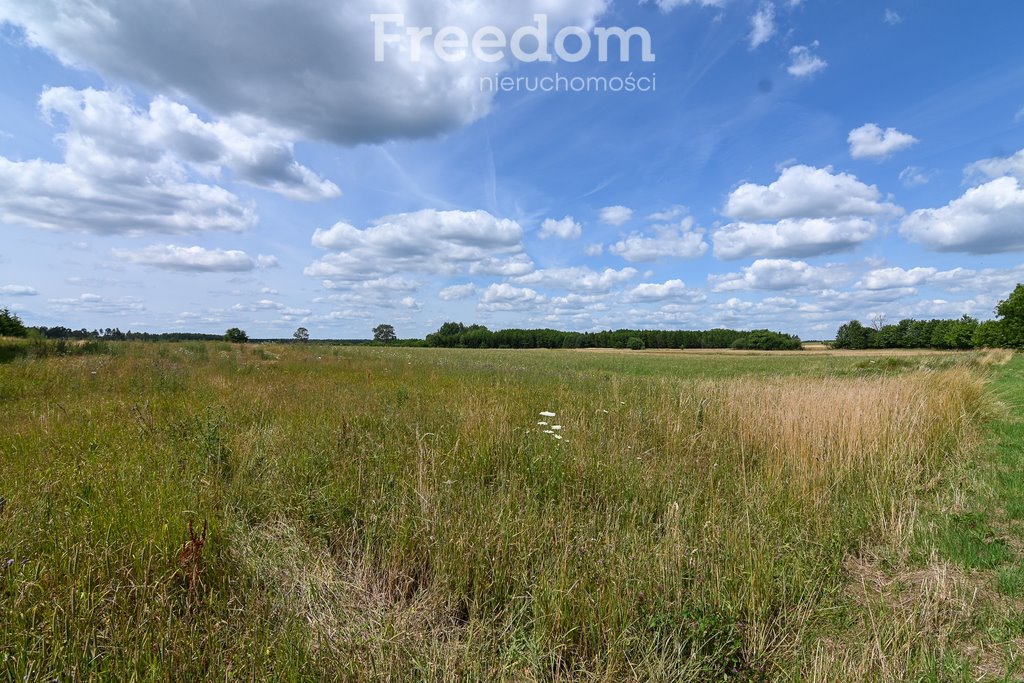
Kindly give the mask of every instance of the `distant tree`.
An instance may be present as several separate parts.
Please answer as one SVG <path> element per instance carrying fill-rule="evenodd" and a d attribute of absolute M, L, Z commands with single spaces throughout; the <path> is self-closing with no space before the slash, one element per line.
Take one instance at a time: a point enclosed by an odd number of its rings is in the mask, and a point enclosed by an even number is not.
<path fill-rule="evenodd" d="M 1003 321 L 990 320 L 982 323 L 976 328 L 973 336 L 972 343 L 975 348 L 1002 348 L 1006 346 L 1006 340 L 1003 329 Z"/>
<path fill-rule="evenodd" d="M 634 337 L 629 337 L 626 343 L 627 348 L 631 350 L 637 351 L 644 350 L 646 346 L 643 340 L 639 337 L 633 336 Z"/>
<path fill-rule="evenodd" d="M 224 340 L 233 343 L 244 343 L 248 341 L 248 336 L 245 331 L 244 331 L 239 328 L 235 327 L 227 330 L 224 336 Z"/>
<path fill-rule="evenodd" d="M 1024 284 L 1018 284 L 1008 298 L 1000 303 L 996 309 L 996 313 L 1000 317 L 1006 346 L 1012 348 L 1024 348 Z"/>
<path fill-rule="evenodd" d="M 380 324 L 373 329 L 374 341 L 381 342 L 386 342 L 395 341 L 397 338 L 394 327 L 389 324 Z"/>
<path fill-rule="evenodd" d="M 6 336 L 11 337 L 26 337 L 28 333 L 20 318 L 14 313 L 10 312 L 6 307 L 0 310 L 0 337 Z"/>
<path fill-rule="evenodd" d="M 833 347 L 837 349 L 866 349 L 873 346 L 875 331 L 869 328 L 864 327 L 859 321 L 854 320 L 839 327 Z"/>
<path fill-rule="evenodd" d="M 294 332 L 293 337 L 297 342 L 305 342 L 309 341 L 310 335 L 308 329 L 304 327 L 300 327 Z"/>

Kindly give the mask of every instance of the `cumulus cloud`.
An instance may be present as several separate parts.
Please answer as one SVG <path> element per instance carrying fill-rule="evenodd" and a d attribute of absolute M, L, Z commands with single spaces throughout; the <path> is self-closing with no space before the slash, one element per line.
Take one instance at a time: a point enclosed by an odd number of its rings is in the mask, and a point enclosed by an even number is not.
<path fill-rule="evenodd" d="M 901 222 L 900 232 L 904 237 L 936 251 L 978 254 L 989 254 L 1024 250 L 1024 188 L 1019 180 L 1013 177 L 1002 177 L 966 191 L 963 196 L 938 209 L 924 209 L 915 211 Z"/>
<path fill-rule="evenodd" d="M 655 226 L 653 235 L 637 232 L 632 233 L 626 238 L 609 247 L 610 252 L 630 262 L 652 262 L 665 259 L 688 258 L 698 258 L 707 252 L 708 246 L 704 238 L 704 231 L 694 228 L 693 218 L 688 217 L 676 225 Z"/>
<path fill-rule="evenodd" d="M 1024 182 L 1024 148 L 1014 154 L 1007 157 L 997 157 L 981 160 L 968 165 L 965 172 L 968 177 L 978 177 L 997 178 L 1003 176 L 1012 176 Z"/>
<path fill-rule="evenodd" d="M 115 249 L 112 254 L 121 261 L 165 270 L 189 272 L 246 272 L 277 265 L 277 259 L 272 256 L 259 255 L 255 259 L 242 251 L 236 250 L 208 249 L 199 246 L 185 247 L 170 245 L 154 245 L 137 250 Z"/>
<path fill-rule="evenodd" d="M 594 243 L 586 246 L 584 250 L 585 255 L 593 257 L 601 256 L 604 252 L 604 243 Z"/>
<path fill-rule="evenodd" d="M 883 17 L 883 21 L 887 24 L 893 26 L 900 24 L 903 20 L 901 16 L 895 11 L 891 9 L 886 9 Z"/>
<path fill-rule="evenodd" d="M 238 180 L 297 199 L 319 199 L 338 195 L 338 188 L 297 163 L 292 156 L 291 144 L 272 131 L 244 131 L 233 123 L 204 123 L 185 107 L 158 97 L 145 112 L 135 109 L 124 93 L 51 87 L 40 96 L 40 107 L 50 122 L 58 115 L 66 119 L 66 129 L 59 137 L 65 155 L 62 164 L 42 160 L 14 161 L 0 156 L 0 218 L 9 223 L 51 230 L 80 230 L 98 234 L 195 233 L 217 230 L 242 231 L 256 224 L 256 214 L 235 195 L 218 185 L 194 181 L 194 176 L 220 177 L 222 169 L 229 169 Z"/>
<path fill-rule="evenodd" d="M 475 295 L 477 288 L 474 283 L 468 283 L 466 284 L 449 286 L 441 290 L 439 294 L 439 298 L 445 301 L 450 301 L 466 299 Z"/>
<path fill-rule="evenodd" d="M 618 227 L 630 221 L 634 214 L 633 209 L 619 205 L 601 208 L 599 215 L 599 220 L 605 224 Z"/>
<path fill-rule="evenodd" d="M 755 49 L 769 40 L 776 33 L 775 18 L 775 6 L 770 2 L 763 2 L 757 11 L 751 18 L 751 30 L 748 37 L 750 48 Z"/>
<path fill-rule="evenodd" d="M 765 290 L 778 291 L 800 289 L 825 289 L 846 280 L 848 276 L 842 269 L 812 266 L 802 261 L 779 259 L 762 259 L 756 261 L 742 272 L 709 276 L 709 281 L 716 292 L 740 290 Z"/>
<path fill-rule="evenodd" d="M 514 279 L 515 283 L 541 287 L 545 289 L 556 289 L 580 292 L 609 292 L 613 287 L 633 279 L 638 273 L 634 268 L 624 268 L 620 270 L 609 268 L 599 272 L 586 267 L 568 267 L 536 270 L 532 273 Z"/>
<path fill-rule="evenodd" d="M 799 219 L 784 219 L 775 224 L 735 223 L 727 225 L 713 234 L 714 253 L 717 258 L 728 260 L 756 257 L 798 257 L 802 258 L 848 251 L 876 236 L 878 229 L 873 221 L 857 218 L 820 218 L 812 219 L 803 218 Z"/>
<path fill-rule="evenodd" d="M 547 219 L 543 222 L 539 235 L 540 239 L 546 239 L 551 237 L 555 237 L 566 240 L 577 239 L 582 236 L 582 226 L 571 216 L 567 216 L 561 220 Z"/>
<path fill-rule="evenodd" d="M 531 258 L 526 254 L 519 254 L 506 258 L 489 257 L 470 265 L 469 270 L 470 275 L 486 275 L 504 277 L 515 277 L 524 275 L 533 271 L 535 267 Z"/>
<path fill-rule="evenodd" d="M 0 295 L 11 296 L 34 296 L 38 295 L 38 291 L 34 288 L 29 286 L 8 284 L 8 285 L 0 286 Z"/>
<path fill-rule="evenodd" d="M 625 301 L 630 302 L 653 302 L 674 299 L 702 300 L 705 298 L 702 292 L 688 288 L 682 280 L 675 279 L 660 283 L 642 283 L 625 292 Z"/>
<path fill-rule="evenodd" d="M 894 128 L 883 129 L 875 123 L 868 123 L 851 131 L 848 137 L 852 159 L 867 159 L 884 160 L 894 153 L 909 148 L 920 141 L 911 135 L 901 132 Z"/>
<path fill-rule="evenodd" d="M 93 167 L 116 160 L 137 164 L 149 164 L 175 170 L 178 164 L 188 164 L 194 170 L 217 177 L 223 168 L 230 169 L 237 180 L 278 193 L 292 199 L 312 201 L 337 197 L 341 192 L 334 183 L 324 180 L 295 160 L 292 142 L 284 131 L 274 129 L 244 116 L 229 121 L 205 122 L 185 106 L 158 95 L 144 111 L 136 109 L 125 93 L 60 87 L 45 89 L 40 98 L 41 110 L 48 119 L 57 114 L 65 116 L 69 129 L 62 137 L 69 156 L 81 164 Z"/>
<path fill-rule="evenodd" d="M 310 265 L 304 272 L 308 276 L 339 281 L 356 281 L 374 277 L 382 277 L 399 272 L 415 272 L 452 275 L 470 271 L 472 266 L 491 265 L 496 270 L 509 263 L 509 257 L 520 257 L 510 263 L 519 268 L 532 267 L 522 253 L 523 230 L 517 222 L 507 219 L 500 219 L 484 211 L 438 211 L 433 209 L 382 217 L 363 230 L 341 221 L 328 230 L 317 230 L 311 239 L 314 246 L 333 252 Z"/>
<path fill-rule="evenodd" d="M 182 0 L 171 17 L 159 0 L 94 0 L 85 4 L 55 0 L 7 0 L 0 5 L 0 19 L 23 28 L 28 43 L 46 49 L 68 66 L 93 68 L 112 80 L 128 80 L 155 92 L 185 96 L 219 115 L 248 114 L 309 137 L 345 144 L 369 143 L 398 138 L 432 137 L 474 121 L 488 112 L 493 94 L 479 88 L 479 78 L 508 68 L 508 62 L 488 63 L 474 58 L 449 64 L 425 46 L 420 62 L 414 61 L 409 40 L 387 44 L 383 61 L 375 61 L 375 28 L 369 17 L 374 14 L 402 14 L 408 26 L 462 26 L 471 34 L 480 27 L 494 25 L 509 33 L 532 22 L 535 12 L 548 15 L 551 35 L 567 24 L 591 27 L 608 6 L 606 0 L 524 0 L 520 2 L 450 2 L 440 0 L 309 0 L 301 3 Z M 404 29 L 392 24 L 383 28 L 390 34 L 405 35 Z M 223 32 L 224 18 L 230 18 L 232 31 Z"/>
<path fill-rule="evenodd" d="M 926 283 L 937 275 L 938 270 L 934 268 L 913 268 L 909 270 L 897 267 L 875 269 L 865 274 L 857 284 L 861 288 L 871 290 L 881 290 L 901 288 L 913 288 Z"/>
<path fill-rule="evenodd" d="M 817 55 L 812 51 L 819 47 L 819 43 L 817 41 L 807 46 L 794 46 L 789 50 L 790 63 L 787 69 L 788 73 L 796 77 L 803 78 L 809 77 L 827 68 L 828 62 Z"/>
<path fill-rule="evenodd" d="M 745 183 L 730 194 L 723 212 L 729 217 L 741 221 L 767 221 L 791 218 L 838 218 L 891 215 L 898 215 L 903 211 L 895 205 L 884 201 L 878 187 L 864 184 L 853 175 L 845 173 L 834 173 L 831 167 L 819 168 L 803 165 L 794 165 L 783 170 L 779 178 L 768 186 Z"/>
<path fill-rule="evenodd" d="M 518 288 L 507 283 L 491 284 L 484 292 L 478 305 L 479 310 L 492 312 L 507 311 L 520 311 L 532 309 L 546 302 L 546 297 L 529 288 Z"/>

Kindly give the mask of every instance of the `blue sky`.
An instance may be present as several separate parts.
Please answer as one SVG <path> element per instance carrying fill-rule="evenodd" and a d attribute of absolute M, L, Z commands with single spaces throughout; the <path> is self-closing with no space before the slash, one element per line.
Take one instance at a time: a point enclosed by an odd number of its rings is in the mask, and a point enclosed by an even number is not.
<path fill-rule="evenodd" d="M 767 327 L 825 339 L 850 318 L 991 316 L 994 305 L 1024 278 L 1024 58 L 1019 42 L 1024 6 L 1008 0 L 988 3 L 794 0 L 526 0 L 516 1 L 309 0 L 303 3 L 187 2 L 0 0 L 0 300 L 31 324 L 218 333 L 236 324 L 255 336 L 288 336 L 302 324 L 317 338 L 365 338 L 376 323 L 391 322 L 402 337 L 423 336 L 445 321 L 559 329 Z M 649 32 L 655 60 L 600 61 L 595 51 L 579 62 L 522 63 L 509 53 L 499 63 L 439 60 L 427 42 L 425 59 L 412 61 L 405 42 L 386 46 L 382 61 L 374 61 L 374 13 L 401 14 L 409 26 L 461 27 L 469 34 L 493 24 L 510 36 L 544 12 L 553 36 L 563 27 L 639 27 Z M 493 77 L 656 78 L 654 92 L 488 92 L 480 78 Z"/>

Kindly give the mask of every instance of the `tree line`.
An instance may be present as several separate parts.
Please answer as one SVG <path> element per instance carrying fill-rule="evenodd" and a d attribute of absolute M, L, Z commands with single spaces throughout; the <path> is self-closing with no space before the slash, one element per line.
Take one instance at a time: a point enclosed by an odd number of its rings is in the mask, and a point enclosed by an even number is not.
<path fill-rule="evenodd" d="M 833 347 L 839 349 L 929 349 L 1024 348 L 1024 285 L 1017 285 L 1013 293 L 996 307 L 997 319 L 983 322 L 966 315 L 958 319 L 941 319 L 923 320 L 905 319 L 896 324 L 866 326 L 856 319 L 839 327 Z"/>
<path fill-rule="evenodd" d="M 694 331 L 633 330 L 625 329 L 596 332 L 568 332 L 551 329 L 508 329 L 493 331 L 482 325 L 467 325 L 449 321 L 433 333 L 426 336 L 427 346 L 448 348 L 567 349 L 598 348 L 627 349 L 734 349 L 757 350 L 799 350 L 803 344 L 798 336 L 766 330 L 742 331 L 723 329 Z"/>

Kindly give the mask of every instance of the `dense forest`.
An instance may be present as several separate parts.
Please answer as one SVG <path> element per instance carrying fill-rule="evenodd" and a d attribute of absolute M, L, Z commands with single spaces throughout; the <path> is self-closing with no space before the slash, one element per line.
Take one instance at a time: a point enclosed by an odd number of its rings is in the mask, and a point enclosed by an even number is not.
<path fill-rule="evenodd" d="M 983 322 L 966 315 L 959 319 L 903 320 L 896 324 L 868 327 L 855 319 L 839 328 L 833 347 L 839 349 L 944 349 L 1005 348 L 1024 348 L 1024 285 L 1018 285 L 1012 294 L 995 308 L 998 319 Z"/>
<path fill-rule="evenodd" d="M 550 329 L 509 329 L 494 331 L 480 325 L 467 326 L 461 323 L 447 322 L 436 332 L 426 336 L 428 346 L 454 348 L 493 348 L 524 349 L 542 348 L 553 349 L 607 348 L 624 349 L 741 349 L 764 350 L 797 350 L 803 347 L 799 337 L 767 330 L 758 330 L 747 332 L 724 329 L 701 331 L 622 330 L 597 332 L 567 332 Z"/>

